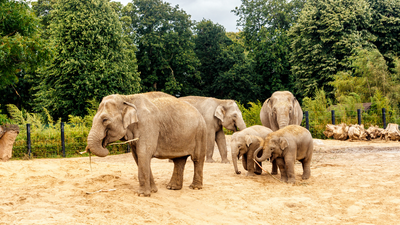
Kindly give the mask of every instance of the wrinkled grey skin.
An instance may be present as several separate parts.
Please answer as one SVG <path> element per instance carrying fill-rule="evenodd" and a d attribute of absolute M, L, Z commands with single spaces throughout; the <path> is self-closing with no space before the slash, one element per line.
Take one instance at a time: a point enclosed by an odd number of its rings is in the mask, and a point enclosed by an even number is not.
<path fill-rule="evenodd" d="M 140 186 L 138 192 L 138 196 L 150 196 L 152 192 L 157 192 L 157 188 L 155 184 L 150 165 L 151 158 L 169 159 L 173 159 L 174 165 L 174 170 L 170 181 L 167 186 L 168 189 L 178 190 L 182 188 L 184 167 L 187 159 L 190 155 L 194 163 L 194 174 L 193 181 L 189 188 L 197 189 L 201 189 L 203 184 L 203 168 L 205 157 L 206 145 L 206 127 L 204 119 L 196 109 L 188 103 L 181 101 L 170 95 L 160 92 L 149 92 L 149 93 L 130 95 L 112 95 L 104 97 L 93 120 L 93 124 L 87 139 L 88 144 L 86 150 L 98 156 L 103 157 L 110 153 L 105 147 L 109 144 L 118 140 L 130 140 L 136 138 L 140 138 L 135 142 L 130 142 L 133 156 L 138 166 L 138 176 Z"/>
<path fill-rule="evenodd" d="M 292 93 L 288 91 L 277 91 L 272 94 L 272 96 L 265 101 L 260 112 L 260 118 L 263 125 L 275 131 L 283 128 L 289 125 L 300 125 L 302 121 L 303 116 L 303 112 L 298 102 Z"/>
<path fill-rule="evenodd" d="M 276 161 L 281 173 L 281 180 L 290 183 L 295 183 L 295 176 L 294 169 L 295 161 L 298 160 L 302 163 L 303 171 L 302 180 L 309 179 L 311 171 L 310 168 L 313 150 L 313 139 L 310 133 L 306 128 L 296 125 L 290 125 L 277 131 L 270 133 L 264 140 L 263 145 L 254 152 L 254 158 L 260 162 L 270 158 Z M 263 151 L 262 156 L 258 158 L 258 154 L 261 150 Z"/>
<path fill-rule="evenodd" d="M 227 156 L 227 151 L 225 135 L 223 131 L 223 126 L 227 129 L 235 132 L 239 129 L 240 130 L 246 129 L 246 125 L 242 117 L 242 114 L 235 101 L 231 100 L 222 100 L 214 98 L 208 97 L 190 96 L 178 98 L 181 100 L 184 100 L 192 105 L 201 113 L 205 120 L 207 128 L 207 147 L 206 162 L 214 162 L 213 158 L 214 147 L 214 143 L 216 142 L 222 159 L 222 163 L 229 163 Z"/>
<path fill-rule="evenodd" d="M 254 151 L 262 144 L 265 137 L 270 133 L 272 133 L 272 130 L 266 127 L 259 125 L 254 125 L 238 132 L 234 133 L 231 138 L 231 144 L 230 142 L 232 156 L 232 160 L 236 174 L 242 173 L 238 170 L 237 161 L 242 156 L 242 164 L 244 169 L 248 171 L 246 175 L 249 176 L 253 176 L 256 174 L 260 175 L 263 171 L 256 165 L 253 160 Z M 261 150 L 261 152 L 259 152 L 259 156 L 263 155 Z"/>

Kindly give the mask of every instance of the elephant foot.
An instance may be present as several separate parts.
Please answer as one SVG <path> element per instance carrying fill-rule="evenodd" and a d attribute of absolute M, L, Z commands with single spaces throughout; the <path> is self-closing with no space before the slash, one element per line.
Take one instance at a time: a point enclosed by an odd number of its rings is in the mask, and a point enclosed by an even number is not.
<path fill-rule="evenodd" d="M 182 189 L 182 185 L 174 184 L 170 183 L 167 185 L 167 189 L 172 190 L 181 190 Z"/>
<path fill-rule="evenodd" d="M 247 172 L 246 176 L 254 176 L 257 175 L 253 172 Z"/>
<path fill-rule="evenodd" d="M 309 175 L 307 176 L 303 175 L 302 178 L 304 180 L 310 179 L 309 178 L 310 176 Z"/>
<path fill-rule="evenodd" d="M 229 164 L 231 162 L 227 159 L 224 159 L 220 162 L 222 163 Z"/>
<path fill-rule="evenodd" d="M 294 184 L 295 184 L 296 180 L 295 182 L 295 179 L 289 179 L 288 178 L 287 183 Z"/>
<path fill-rule="evenodd" d="M 155 186 L 153 187 L 151 187 L 151 193 L 155 193 L 158 192 L 158 188 Z"/>
<path fill-rule="evenodd" d="M 215 161 L 211 158 L 209 158 L 204 161 L 207 163 L 215 163 Z"/>
<path fill-rule="evenodd" d="M 143 189 L 145 188 L 139 188 L 138 192 L 137 193 L 139 197 L 149 197 L 151 196 L 151 192 L 148 190 Z"/>
<path fill-rule="evenodd" d="M 199 190 L 202 189 L 202 185 L 199 184 L 195 184 L 193 183 L 188 187 L 195 190 Z"/>
<path fill-rule="evenodd" d="M 279 173 L 277 171 L 273 171 L 272 170 L 271 175 L 277 175 Z"/>
<path fill-rule="evenodd" d="M 255 171 L 254 173 L 257 175 L 261 175 L 263 173 L 260 171 Z"/>

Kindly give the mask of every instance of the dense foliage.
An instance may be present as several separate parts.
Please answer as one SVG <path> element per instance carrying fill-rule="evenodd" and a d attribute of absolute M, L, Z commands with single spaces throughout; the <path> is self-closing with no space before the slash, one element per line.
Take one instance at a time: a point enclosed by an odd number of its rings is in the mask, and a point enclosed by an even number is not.
<path fill-rule="evenodd" d="M 121 24 L 117 15 L 106 0 L 83 1 L 79 0 L 59 0 L 54 6 L 52 13 L 52 20 L 50 24 L 50 33 L 55 46 L 55 56 L 46 68 L 40 71 L 41 82 L 38 89 L 35 109 L 39 111 L 44 107 L 51 111 L 53 116 L 62 117 L 64 121 L 69 114 L 76 115 L 85 115 L 86 100 L 94 98 L 100 99 L 104 96 L 116 93 L 125 94 L 135 93 L 139 91 L 139 75 L 136 71 L 136 63 L 133 52 L 128 48 L 122 32 Z"/>

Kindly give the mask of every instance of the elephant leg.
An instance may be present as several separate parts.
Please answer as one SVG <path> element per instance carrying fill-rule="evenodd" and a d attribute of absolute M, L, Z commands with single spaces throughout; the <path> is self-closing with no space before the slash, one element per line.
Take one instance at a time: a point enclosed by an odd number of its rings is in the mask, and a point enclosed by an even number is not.
<path fill-rule="evenodd" d="M 242 162 L 243 168 L 247 171 L 248 170 L 247 163 L 247 154 L 243 154 L 245 155 L 242 155 Z"/>
<path fill-rule="evenodd" d="M 216 133 L 215 140 L 217 144 L 221 157 L 222 161 L 220 162 L 225 163 L 229 163 L 229 161 L 227 155 L 227 150 L 225 134 L 224 133 L 222 128 L 221 130 Z"/>
<path fill-rule="evenodd" d="M 246 176 L 253 176 L 257 175 L 255 173 L 255 164 L 253 160 L 252 154 L 249 151 L 247 154 L 247 168 L 248 172 L 247 172 Z"/>
<path fill-rule="evenodd" d="M 254 162 L 253 160 L 255 171 L 253 172 L 257 175 L 261 175 L 262 174 L 262 170 L 258 165 L 254 163 Z M 259 162 L 259 164 L 262 168 L 262 162 Z"/>
<path fill-rule="evenodd" d="M 142 157 L 138 156 L 138 173 L 139 185 L 138 196 L 142 196 L 149 197 L 151 194 L 151 179 L 152 177 L 150 165 L 151 158 L 149 157 Z"/>
<path fill-rule="evenodd" d="M 277 158 L 273 161 L 276 161 L 278 167 L 279 167 L 281 174 L 281 181 L 287 182 L 288 179 L 285 167 L 285 163 L 283 159 L 284 158 Z"/>
<path fill-rule="evenodd" d="M 158 190 L 158 189 L 155 184 L 154 178 L 150 167 L 150 181 L 151 191 L 152 193 L 156 193 Z M 137 166 L 138 164 L 138 157 L 136 151 L 136 146 L 131 144 L 131 146 L 130 144 L 132 154 L 134 159 L 136 163 Z"/>
<path fill-rule="evenodd" d="M 183 183 L 183 177 L 185 165 L 187 160 L 188 156 L 183 156 L 185 157 L 175 158 L 173 159 L 174 165 L 174 169 L 173 174 L 170 181 L 167 186 L 168 189 L 174 190 L 178 190 L 182 189 Z"/>
<path fill-rule="evenodd" d="M 311 167 L 311 159 L 308 158 L 300 160 L 301 164 L 302 162 L 303 172 L 302 179 L 304 180 L 309 179 L 311 172 L 310 165 Z"/>
<path fill-rule="evenodd" d="M 284 158 L 285 164 L 285 168 L 288 180 L 286 181 L 289 183 L 295 183 L 295 175 L 294 168 L 295 160 L 291 157 L 286 157 Z"/>
<path fill-rule="evenodd" d="M 278 167 L 276 161 L 277 160 L 274 160 L 270 163 L 272 163 L 272 169 L 271 174 L 273 175 L 277 175 L 278 174 L 277 170 L 278 172 Z"/>
<path fill-rule="evenodd" d="M 213 157 L 215 141 L 215 132 L 211 131 L 207 133 L 207 137 L 206 154 L 206 162 L 211 163 L 215 162 L 212 157 Z"/>
<path fill-rule="evenodd" d="M 200 158 L 200 159 L 193 161 L 194 165 L 194 172 L 193 181 L 191 185 L 189 187 L 196 190 L 201 189 L 202 189 L 203 185 L 203 174 L 204 162 L 204 158 Z"/>

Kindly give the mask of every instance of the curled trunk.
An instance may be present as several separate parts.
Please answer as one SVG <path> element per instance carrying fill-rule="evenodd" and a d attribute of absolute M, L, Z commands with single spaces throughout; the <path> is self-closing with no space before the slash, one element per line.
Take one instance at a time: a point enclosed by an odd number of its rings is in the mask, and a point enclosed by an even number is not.
<path fill-rule="evenodd" d="M 92 127 L 92 128 L 88 136 L 88 137 L 87 141 L 88 145 L 86 148 L 87 150 L 95 155 L 100 157 L 104 157 L 108 155 L 109 153 L 108 149 L 103 146 L 102 144 L 105 137 L 104 133 L 102 136 L 99 132 L 95 131 L 98 130 L 94 127 Z"/>
<path fill-rule="evenodd" d="M 258 153 L 262 150 L 263 150 L 263 147 L 261 146 L 255 150 L 254 155 L 254 159 L 256 159 L 256 161 L 260 162 L 264 161 L 272 156 L 271 155 L 270 153 L 268 156 L 267 151 L 263 151 L 262 154 L 262 156 L 260 157 L 258 157 Z"/>

